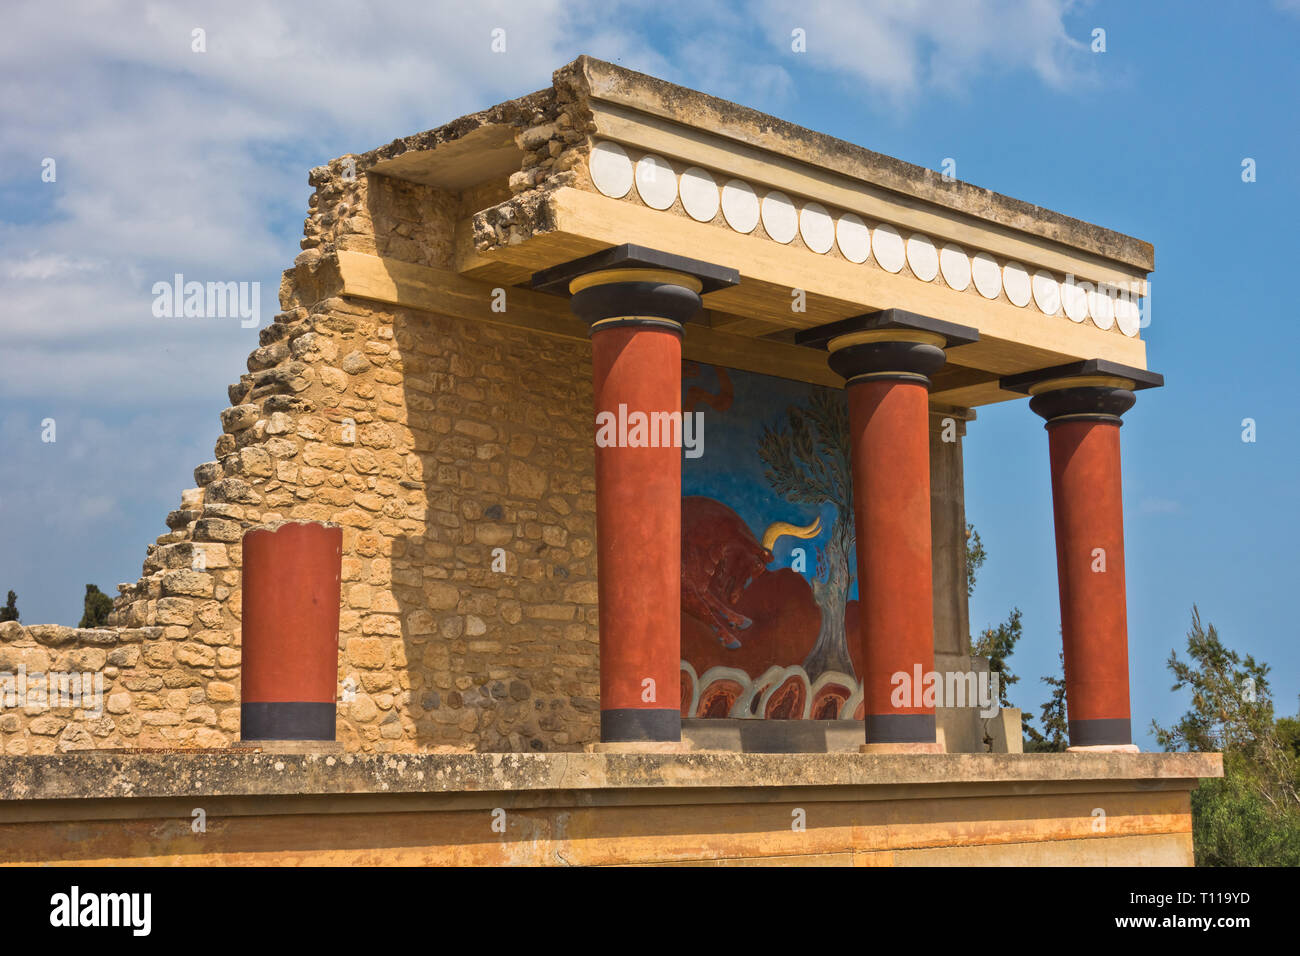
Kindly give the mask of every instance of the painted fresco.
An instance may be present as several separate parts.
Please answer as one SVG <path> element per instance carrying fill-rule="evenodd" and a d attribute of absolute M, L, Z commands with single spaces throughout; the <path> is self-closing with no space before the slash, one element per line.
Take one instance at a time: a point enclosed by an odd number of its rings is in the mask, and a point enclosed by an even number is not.
<path fill-rule="evenodd" d="M 860 655 L 857 638 L 857 592 L 846 407 L 843 391 L 688 361 L 683 364 L 683 412 L 704 412 L 703 455 L 683 460 L 682 650 L 681 683 L 683 717 L 798 719 L 862 718 Z"/>

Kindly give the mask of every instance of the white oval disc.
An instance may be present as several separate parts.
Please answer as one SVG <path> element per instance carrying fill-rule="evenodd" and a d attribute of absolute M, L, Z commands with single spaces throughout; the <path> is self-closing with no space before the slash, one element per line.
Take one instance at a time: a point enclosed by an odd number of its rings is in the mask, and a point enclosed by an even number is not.
<path fill-rule="evenodd" d="M 972 261 L 972 275 L 976 288 L 981 295 L 988 299 L 996 299 L 1001 291 L 1002 281 L 1001 271 L 998 266 L 996 261 L 989 253 L 981 252 L 975 255 Z"/>
<path fill-rule="evenodd" d="M 1037 271 L 1032 278 L 1032 289 L 1035 302 L 1039 309 L 1046 315 L 1056 315 L 1061 305 L 1061 294 L 1059 284 L 1050 273 L 1043 271 Z"/>
<path fill-rule="evenodd" d="M 931 281 L 937 276 L 939 269 L 938 255 L 932 240 L 928 237 L 921 234 L 914 234 L 907 239 L 906 254 L 908 264 L 915 276 L 927 282 Z"/>
<path fill-rule="evenodd" d="M 1003 269 L 1003 284 L 1009 301 L 1018 307 L 1028 306 L 1031 296 L 1031 284 L 1029 275 L 1024 266 L 1018 263 L 1013 262 L 1007 264 Z"/>
<path fill-rule="evenodd" d="M 963 291 L 970 285 L 972 274 L 970 259 L 962 248 L 954 244 L 947 244 L 941 249 L 939 257 L 940 265 L 944 280 L 948 286 L 957 291 Z"/>
<path fill-rule="evenodd" d="M 846 213 L 841 215 L 836 225 L 836 236 L 839 249 L 846 259 L 855 263 L 865 262 L 870 257 L 870 231 L 861 218 L 854 213 Z"/>
<path fill-rule="evenodd" d="M 905 260 L 905 252 L 904 243 L 898 231 L 892 226 L 883 224 L 873 229 L 872 246 L 877 263 L 883 268 L 892 273 L 898 273 L 903 267 Z"/>
<path fill-rule="evenodd" d="M 798 231 L 798 213 L 793 203 L 787 195 L 779 191 L 770 191 L 762 199 L 762 222 L 769 237 L 782 244 L 791 242 Z"/>
<path fill-rule="evenodd" d="M 835 240 L 835 223 L 825 208 L 818 203 L 810 202 L 804 206 L 799 215 L 799 230 L 804 242 L 810 250 L 820 254 L 828 253 Z"/>
<path fill-rule="evenodd" d="M 589 170 L 593 183 L 602 194 L 612 198 L 621 198 L 629 192 L 633 183 L 633 164 L 621 146 L 611 142 L 599 142 L 591 151 L 589 159 Z"/>
<path fill-rule="evenodd" d="M 636 165 L 636 182 L 638 193 L 647 206 L 655 209 L 664 210 L 673 205 L 677 195 L 677 179 L 674 169 L 668 161 L 659 156 L 647 154 Z"/>
<path fill-rule="evenodd" d="M 710 222 L 715 218 L 720 206 L 719 191 L 716 183 L 711 174 L 697 166 L 691 166 L 680 175 L 679 191 L 683 207 L 693 219 L 703 222 Z"/>
<path fill-rule="evenodd" d="M 1113 327 L 1115 318 L 1114 314 L 1113 301 L 1110 294 L 1105 291 L 1095 289 L 1087 294 L 1088 308 L 1094 325 L 1103 330 L 1108 330 Z"/>
<path fill-rule="evenodd" d="M 721 196 L 721 206 L 725 219 L 734 230 L 741 233 L 750 233 L 756 228 L 759 218 L 759 203 L 753 188 L 746 182 L 733 178 L 724 185 Z"/>
<path fill-rule="evenodd" d="M 1066 282 L 1061 285 L 1061 295 L 1064 311 L 1070 320 L 1077 323 L 1083 322 L 1088 313 L 1087 294 L 1079 285 L 1072 282 Z"/>
<path fill-rule="evenodd" d="M 1123 334 L 1130 337 L 1136 336 L 1139 330 L 1141 317 L 1139 305 L 1131 293 L 1118 295 L 1114 301 L 1114 310 L 1116 323 Z"/>

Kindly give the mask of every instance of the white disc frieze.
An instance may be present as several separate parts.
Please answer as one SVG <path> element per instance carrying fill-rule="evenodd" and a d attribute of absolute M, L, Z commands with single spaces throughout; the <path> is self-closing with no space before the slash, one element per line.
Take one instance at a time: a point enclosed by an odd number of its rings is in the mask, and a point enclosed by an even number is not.
<path fill-rule="evenodd" d="M 753 188 L 746 182 L 733 178 L 724 185 L 721 196 L 721 206 L 725 219 L 734 230 L 741 233 L 750 233 L 756 228 L 759 218 L 759 203 Z"/>
<path fill-rule="evenodd" d="M 870 231 L 861 218 L 854 213 L 845 213 L 839 217 L 836 227 L 836 237 L 840 251 L 849 262 L 860 263 L 864 262 L 870 257 Z"/>
<path fill-rule="evenodd" d="M 821 254 L 828 253 L 835 240 L 835 223 L 825 208 L 816 202 L 808 202 L 799 213 L 799 232 L 804 242 L 811 251 Z"/>
<path fill-rule="evenodd" d="M 787 194 L 774 190 L 763 196 L 761 213 L 763 225 L 769 237 L 782 244 L 789 243 L 796 235 L 799 227 L 797 210 Z"/>
<path fill-rule="evenodd" d="M 1003 269 L 1003 285 L 1009 300 L 1018 307 L 1026 307 L 1031 299 L 1031 284 L 1029 275 L 1024 266 L 1018 263 L 1013 262 L 1007 264 Z"/>
<path fill-rule="evenodd" d="M 937 276 L 939 269 L 939 261 L 937 252 L 931 239 L 921 234 L 913 234 L 906 242 L 906 256 L 908 264 L 914 275 L 924 281 L 930 282 Z"/>
<path fill-rule="evenodd" d="M 1061 285 L 1061 295 L 1064 311 L 1070 320 L 1077 323 L 1083 322 L 1087 315 L 1088 309 L 1087 294 L 1079 285 L 1073 282 L 1066 282 Z"/>
<path fill-rule="evenodd" d="M 1129 337 L 1137 336 L 1141 323 L 1141 316 L 1139 302 L 1130 294 L 1121 294 L 1114 299 L 1114 311 L 1116 323 L 1123 334 Z"/>
<path fill-rule="evenodd" d="M 688 214 L 694 219 L 701 222 L 709 222 L 714 219 L 720 207 L 719 190 L 713 177 L 706 170 L 693 165 L 681 174 L 679 185 L 679 192 L 683 206 Z"/>
<path fill-rule="evenodd" d="M 612 198 L 621 198 L 627 195 L 633 184 L 633 164 L 621 146 L 611 142 L 600 142 L 592 149 L 589 159 L 589 170 L 593 183 L 602 194 Z"/>
<path fill-rule="evenodd" d="M 1088 310 L 1095 325 L 1102 330 L 1109 330 L 1114 326 L 1114 304 L 1110 289 L 1102 288 L 1091 291 L 1087 294 Z"/>
<path fill-rule="evenodd" d="M 883 268 L 892 273 L 898 273 L 903 267 L 905 260 L 905 250 L 904 243 L 898 231 L 890 225 L 880 225 L 873 230 L 872 241 L 872 247 L 877 263 Z"/>
<path fill-rule="evenodd" d="M 638 193 L 647 206 L 660 210 L 668 209 L 677 197 L 677 178 L 674 170 L 667 160 L 655 155 L 645 155 L 636 165 L 636 182 Z"/>
<path fill-rule="evenodd" d="M 1061 305 L 1060 285 L 1050 273 L 1043 271 L 1037 271 L 1032 278 L 1032 290 L 1035 303 L 1042 312 L 1047 315 L 1056 315 Z"/>
<path fill-rule="evenodd" d="M 970 259 L 962 248 L 954 244 L 948 244 L 941 249 L 939 257 L 940 266 L 945 283 L 955 291 L 963 291 L 969 286 L 972 276 Z"/>
<path fill-rule="evenodd" d="M 1002 283 L 1002 276 L 996 260 L 988 253 L 980 252 L 972 259 L 972 275 L 977 291 L 987 299 L 996 299 L 1001 291 Z"/>

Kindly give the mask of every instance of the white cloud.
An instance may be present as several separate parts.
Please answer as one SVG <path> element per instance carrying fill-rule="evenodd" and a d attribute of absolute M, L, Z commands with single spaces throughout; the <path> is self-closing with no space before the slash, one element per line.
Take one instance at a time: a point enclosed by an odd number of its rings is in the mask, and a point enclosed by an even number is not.
<path fill-rule="evenodd" d="M 103 265 L 102 261 L 82 259 L 75 259 L 65 255 L 31 253 L 26 258 L 18 259 L 0 264 L 0 273 L 11 279 L 44 281 L 54 278 L 64 278 L 82 272 L 99 270 Z"/>
<path fill-rule="evenodd" d="M 807 4 L 794 7 L 779 0 L 755 0 L 753 11 L 774 48 L 789 52 L 791 30 L 798 26 L 806 31 L 808 67 L 863 83 L 865 93 L 876 94 L 896 103 L 907 102 L 931 88 L 964 93 L 983 75 L 994 72 L 1026 71 L 1051 87 L 1062 88 L 1086 76 L 1088 45 L 1068 35 L 1063 21 L 1072 4 L 1066 0 L 942 0 L 936 3 L 907 0 L 837 4 Z"/>

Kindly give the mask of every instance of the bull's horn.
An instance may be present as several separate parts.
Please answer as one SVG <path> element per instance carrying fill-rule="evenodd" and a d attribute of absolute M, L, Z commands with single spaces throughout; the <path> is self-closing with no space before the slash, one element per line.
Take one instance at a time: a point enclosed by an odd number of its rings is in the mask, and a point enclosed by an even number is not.
<path fill-rule="evenodd" d="M 802 527 L 786 522 L 776 522 L 770 525 L 764 533 L 762 540 L 762 547 L 766 550 L 771 551 L 773 546 L 779 537 L 787 535 L 802 539 L 809 539 L 818 536 L 821 531 L 821 520 L 819 515 L 811 524 Z"/>

